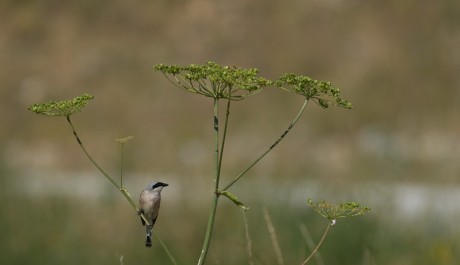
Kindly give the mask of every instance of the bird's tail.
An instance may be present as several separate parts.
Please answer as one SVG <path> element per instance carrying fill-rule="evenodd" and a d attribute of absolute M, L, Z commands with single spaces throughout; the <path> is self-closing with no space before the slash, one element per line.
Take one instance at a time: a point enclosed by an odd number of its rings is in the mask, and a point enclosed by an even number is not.
<path fill-rule="evenodd" d="M 151 247 L 152 245 L 152 230 L 153 226 L 149 225 L 147 225 L 146 228 L 146 244 L 145 242 L 146 247 Z"/>

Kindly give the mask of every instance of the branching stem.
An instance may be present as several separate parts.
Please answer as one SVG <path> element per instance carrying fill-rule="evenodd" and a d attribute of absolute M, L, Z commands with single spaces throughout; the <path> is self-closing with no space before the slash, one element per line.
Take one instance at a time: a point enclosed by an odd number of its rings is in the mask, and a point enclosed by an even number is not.
<path fill-rule="evenodd" d="M 229 189 L 232 186 L 242 177 L 256 164 L 266 155 L 276 146 L 277 146 L 282 139 L 289 133 L 303 113 L 307 105 L 308 101 L 306 98 L 301 108 L 294 119 L 289 126 L 277 140 L 263 153 L 252 163 L 244 170 L 232 181 L 221 190 L 225 191 Z"/>
<path fill-rule="evenodd" d="M 66 119 L 71 128 L 72 132 L 80 147 L 92 164 L 110 181 L 123 195 L 128 201 L 133 208 L 138 212 L 136 205 L 130 195 L 125 188 L 123 188 L 115 182 L 113 178 L 109 175 L 101 168 L 87 151 L 79 137 L 70 119 L 70 116 L 67 116 Z M 143 214 L 141 214 L 141 218 L 145 221 L 148 226 L 150 224 L 149 223 Z"/>
<path fill-rule="evenodd" d="M 123 171 L 123 164 L 121 167 L 121 181 L 119 186 L 112 177 L 102 169 L 87 151 L 79 137 L 72 122 L 71 121 L 70 116 L 66 116 L 66 120 L 71 128 L 72 132 L 80 147 L 87 157 L 96 168 L 120 191 L 137 213 L 139 212 L 137 207 L 129 193 L 125 187 L 124 189 L 122 185 Z M 170 259 L 173 265 L 177 265 L 177 261 L 174 258 L 169 250 L 164 243 L 159 237 L 156 233 L 154 233 L 157 238 Z M 145 217 L 141 212 L 140 217 L 145 221 L 146 225 L 150 225 L 149 221 Z M 123 163 L 123 143 L 122 145 L 122 165 Z"/>
<path fill-rule="evenodd" d="M 221 145 L 219 147 L 219 124 L 218 109 L 219 107 L 217 98 L 214 99 L 214 104 L 213 108 L 214 114 L 213 118 L 214 138 L 215 142 L 214 159 L 215 172 L 214 183 L 215 183 L 213 197 L 211 205 L 211 209 L 209 215 L 207 228 L 203 245 L 201 253 L 198 261 L 198 265 L 203 265 L 205 261 L 210 244 L 215 221 L 219 196 L 220 195 L 219 184 L 221 169 L 224 148 L 225 146 L 226 137 L 230 112 L 231 94 L 231 88 L 229 93 L 223 132 L 222 141 Z"/>

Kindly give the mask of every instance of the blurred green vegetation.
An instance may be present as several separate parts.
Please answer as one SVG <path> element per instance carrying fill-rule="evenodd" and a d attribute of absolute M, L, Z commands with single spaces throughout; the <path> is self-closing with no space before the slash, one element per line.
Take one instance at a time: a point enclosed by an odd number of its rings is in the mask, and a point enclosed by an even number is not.
<path fill-rule="evenodd" d="M 239 184 L 232 191 L 249 207 L 248 218 L 257 264 L 273 264 L 275 259 L 260 209 L 267 206 L 277 230 L 286 264 L 299 263 L 307 256 L 307 246 L 298 226 L 304 223 L 316 243 L 323 229 L 323 221 L 304 205 L 304 198 L 294 197 L 288 187 L 316 187 L 330 192 L 312 199 L 355 199 L 372 208 L 371 215 L 341 222 L 332 230 L 320 252 L 326 264 L 459 264 L 459 233 L 449 220 L 456 220 L 460 213 L 456 204 L 460 165 L 460 126 L 458 122 L 460 90 L 460 2 L 452 0 L 433 1 L 317 0 L 293 1 L 140 1 L 35 1 L 0 1 L 0 185 L 5 189 L 0 195 L 0 264 L 117 264 L 123 254 L 124 264 L 145 263 L 169 264 L 159 244 L 148 250 L 143 247 L 143 230 L 129 205 L 105 183 L 80 152 L 64 120 L 44 118 L 27 111 L 29 104 L 72 97 L 88 92 L 96 96 L 83 113 L 75 115 L 74 122 L 88 149 L 109 172 L 116 174 L 119 167 L 119 148 L 113 139 L 132 135 L 136 138 L 127 147 L 126 168 L 132 179 L 130 191 L 134 197 L 151 177 L 175 184 L 166 190 L 157 230 L 181 264 L 194 263 L 199 255 L 207 216 L 206 194 L 211 190 L 212 132 L 211 103 L 200 97 L 188 94 L 172 87 L 151 65 L 161 63 L 176 64 L 203 63 L 211 59 L 220 64 L 259 68 L 261 76 L 273 79 L 288 71 L 331 81 L 354 106 L 352 111 L 337 109 L 322 110 L 312 104 L 287 139 L 247 176 L 253 185 Z M 233 105 L 223 178 L 230 179 L 277 137 L 300 107 L 302 99 L 281 91 L 268 90 Z M 247 259 L 241 210 L 224 202 L 217 212 L 218 223 L 210 252 L 209 264 L 246 264 Z M 80 172 L 97 179 L 98 185 L 73 176 Z M 397 190 L 400 185 L 426 188 Z M 269 186 L 271 194 L 262 193 Z M 430 198 L 420 205 L 420 198 Z"/>
<path fill-rule="evenodd" d="M 125 264 L 150 264 L 153 259 L 155 264 L 171 264 L 157 240 L 152 249 L 144 248 L 144 229 L 128 204 L 115 192 L 110 192 L 105 199 L 96 201 L 82 200 L 53 196 L 41 198 L 21 197 L 9 197 L 5 199 L 14 199 L 15 204 L 1 204 L 2 216 L 0 223 L 3 230 L 0 251 L 0 263 L 5 264 L 119 264 L 119 260 L 122 255 Z M 412 226 L 389 226 L 382 224 L 386 221 L 371 215 L 367 217 L 339 221 L 332 229 L 320 251 L 324 264 L 454 264 L 458 261 L 458 232 L 447 235 L 434 224 L 428 225 L 414 223 Z M 327 223 L 306 207 L 291 206 L 267 201 L 248 201 L 251 208 L 247 213 L 254 254 L 255 264 L 274 264 L 276 259 L 262 213 L 262 209 L 267 203 L 286 264 L 300 264 L 310 252 L 302 232 L 302 227 L 307 228 L 311 240 L 318 241 Z M 205 228 L 207 208 L 202 205 L 193 207 L 187 204 L 187 197 L 177 201 L 164 201 L 156 231 L 165 242 L 181 264 L 194 264 L 200 251 Z M 247 264 L 247 256 L 242 211 L 227 202 L 219 209 L 213 243 L 210 250 L 209 264 Z M 25 211 L 25 207 L 35 207 L 30 211 Z"/>

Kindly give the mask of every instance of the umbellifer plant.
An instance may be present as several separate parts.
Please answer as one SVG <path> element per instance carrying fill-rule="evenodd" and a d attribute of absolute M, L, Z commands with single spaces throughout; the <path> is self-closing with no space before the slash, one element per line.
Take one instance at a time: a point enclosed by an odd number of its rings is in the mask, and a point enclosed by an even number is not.
<path fill-rule="evenodd" d="M 201 265 L 205 263 L 212 236 L 219 199 L 222 195 L 244 211 L 249 210 L 229 189 L 243 178 L 249 170 L 271 151 L 280 143 L 296 124 L 307 106 L 307 103 L 311 101 L 323 108 L 334 106 L 351 109 L 351 104 L 340 96 L 340 90 L 336 88 L 329 82 L 315 80 L 306 76 L 289 73 L 283 75 L 278 79 L 273 81 L 258 76 L 258 70 L 254 68 L 245 69 L 234 66 L 222 66 L 213 62 L 208 62 L 202 65 L 190 65 L 184 66 L 159 64 L 154 65 L 154 69 L 162 73 L 175 86 L 188 92 L 206 97 L 212 100 L 213 105 L 212 126 L 214 133 L 214 154 L 213 165 L 214 171 L 212 180 L 214 184 L 214 191 L 211 195 L 212 202 L 202 249 L 197 264 Z M 250 163 L 235 177 L 222 184 L 221 174 L 222 162 L 229 123 L 230 110 L 233 101 L 240 101 L 263 91 L 266 87 L 273 87 L 302 96 L 304 101 L 294 118 L 276 140 L 264 151 Z M 29 110 L 39 114 L 64 117 L 69 125 L 78 144 L 89 160 L 123 195 L 137 212 L 137 208 L 128 191 L 123 186 L 123 173 L 119 183 L 101 168 L 86 150 L 74 127 L 70 117 L 77 112 L 81 111 L 93 97 L 87 93 L 70 100 L 56 101 L 29 106 Z M 330 226 L 335 223 L 337 218 L 346 217 L 364 214 L 370 209 L 351 203 L 340 204 L 336 210 L 331 210 L 329 203 L 315 204 L 309 200 L 310 206 L 331 222 L 319 244 L 312 252 L 311 256 L 305 260 L 304 265 L 315 254 L 326 236 Z M 161 240 L 160 242 L 174 264 L 178 264 Z M 123 145 L 133 137 L 127 137 L 116 140 L 121 144 L 123 153 Z M 223 115 L 219 115 L 219 106 L 223 100 L 225 111 Z M 331 213 L 340 213 L 344 209 L 348 209 L 341 215 L 335 215 Z M 223 116 L 223 123 L 220 122 Z"/>

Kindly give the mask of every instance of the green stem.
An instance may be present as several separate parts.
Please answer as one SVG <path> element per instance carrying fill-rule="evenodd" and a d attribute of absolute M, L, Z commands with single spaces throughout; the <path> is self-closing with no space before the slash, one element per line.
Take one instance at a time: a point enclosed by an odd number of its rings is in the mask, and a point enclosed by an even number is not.
<path fill-rule="evenodd" d="M 300 117 L 304 111 L 307 105 L 308 101 L 306 98 L 301 108 L 294 119 L 289 126 L 277 140 L 263 153 L 251 164 L 244 170 L 232 181 L 223 188 L 222 191 L 226 191 L 227 190 L 232 186 L 242 177 L 256 164 L 266 155 L 276 146 L 277 146 L 282 139 L 289 133 Z"/>
<path fill-rule="evenodd" d="M 218 99 L 214 99 L 214 106 L 213 110 L 214 114 L 213 120 L 214 132 L 214 140 L 215 144 L 214 157 L 214 175 L 215 191 L 219 191 L 220 170 L 220 162 L 219 162 L 221 151 L 220 153 L 219 140 L 219 127 L 218 106 Z"/>
<path fill-rule="evenodd" d="M 228 124 L 230 112 L 231 96 L 231 89 L 229 89 L 229 97 L 227 103 L 226 114 L 225 118 L 223 134 L 221 146 L 220 151 L 220 156 L 218 162 L 219 162 L 218 171 L 218 176 L 220 179 L 220 175 L 222 162 L 224 150 L 226 139 Z"/>
<path fill-rule="evenodd" d="M 218 111 L 218 99 L 214 99 L 214 116 L 213 118 L 215 145 L 214 155 L 215 177 L 214 181 L 215 185 L 215 189 L 213 195 L 210 212 L 209 214 L 208 223 L 201 253 L 198 261 L 198 265 L 203 265 L 205 261 L 209 248 L 213 230 L 217 208 L 219 196 L 219 178 L 220 174 L 219 149 L 219 134 Z"/>
<path fill-rule="evenodd" d="M 328 234 L 329 230 L 332 225 L 332 224 L 330 221 L 328 225 L 326 228 L 320 241 L 310 255 L 301 265 L 303 265 L 307 264 L 310 259 L 315 255 L 320 247 L 323 243 L 325 239 L 327 234 Z"/>
<path fill-rule="evenodd" d="M 176 265 L 178 264 L 174 257 L 169 250 L 162 240 L 155 231 L 154 234 L 157 239 L 165 251 L 169 258 L 172 264 Z"/>
<path fill-rule="evenodd" d="M 72 130 L 73 134 L 79 145 L 87 157 L 91 162 L 109 181 L 120 191 L 137 213 L 139 213 L 139 211 L 127 190 L 122 187 L 122 168 L 121 171 L 121 184 L 120 186 L 101 168 L 87 151 L 79 137 L 70 119 L 70 116 L 67 116 L 66 119 Z M 178 264 L 164 243 L 155 232 L 155 235 L 166 252 L 170 259 L 173 264 L 176 265 Z M 146 225 L 150 225 L 149 221 L 145 217 L 141 212 L 140 217 L 145 221 Z M 123 143 L 122 145 L 122 164 L 123 162 Z"/>
<path fill-rule="evenodd" d="M 138 208 L 136 206 L 129 193 L 125 189 L 120 186 L 101 168 L 87 151 L 85 147 L 83 145 L 70 119 L 70 116 L 67 116 L 66 119 L 72 130 L 74 136 L 78 143 L 80 147 L 87 157 L 96 168 L 118 189 L 128 201 L 134 209 L 138 212 Z M 143 214 L 141 214 L 141 217 L 146 223 L 148 225 L 150 224 L 147 220 Z"/>
<path fill-rule="evenodd" d="M 205 261 L 210 244 L 213 228 L 215 220 L 216 213 L 218 201 L 218 197 L 219 198 L 217 193 L 214 193 L 210 212 L 208 220 L 208 223 L 205 237 L 202 249 L 199 260 L 198 261 L 198 265 L 203 265 Z"/>
<path fill-rule="evenodd" d="M 120 186 L 122 189 L 123 185 L 123 166 L 124 150 L 124 145 L 125 144 L 121 143 L 121 157 L 120 174 Z"/>

